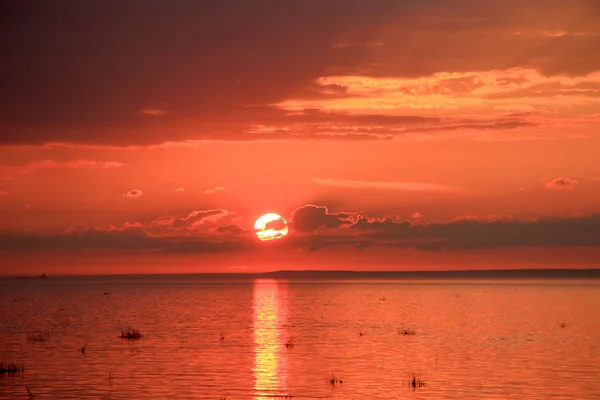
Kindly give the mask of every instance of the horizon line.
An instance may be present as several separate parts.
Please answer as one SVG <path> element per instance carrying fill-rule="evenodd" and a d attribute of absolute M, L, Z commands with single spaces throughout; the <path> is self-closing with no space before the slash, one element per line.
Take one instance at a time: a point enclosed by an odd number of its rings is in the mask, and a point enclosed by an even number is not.
<path fill-rule="evenodd" d="M 43 276 L 50 277 L 131 277 L 142 276 L 149 277 L 172 276 L 214 276 L 247 277 L 282 275 L 345 275 L 363 276 L 370 275 L 431 275 L 487 275 L 491 274 L 514 275 L 523 275 L 525 274 L 542 276 L 545 273 L 550 273 L 551 277 L 557 277 L 556 274 L 573 275 L 591 275 L 600 278 L 600 268 L 523 268 L 519 269 L 476 269 L 454 270 L 376 270 L 372 271 L 356 270 L 326 270 L 310 269 L 294 270 L 286 269 L 262 272 L 173 272 L 143 273 L 69 274 L 57 273 L 59 274 L 37 273 L 20 275 L 10 274 L 0 274 L 0 279 L 10 278 L 15 279 L 22 277 L 25 278 L 37 278 Z"/>

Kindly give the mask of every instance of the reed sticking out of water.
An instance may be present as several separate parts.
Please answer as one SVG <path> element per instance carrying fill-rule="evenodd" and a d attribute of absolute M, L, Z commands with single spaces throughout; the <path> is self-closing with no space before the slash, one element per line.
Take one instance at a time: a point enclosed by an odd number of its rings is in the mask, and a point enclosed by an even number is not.
<path fill-rule="evenodd" d="M 7 374 L 14 374 L 23 373 L 24 371 L 24 364 L 20 364 L 20 365 L 13 362 L 11 363 L 7 363 L 4 359 L 0 364 L 0 375 Z"/>
<path fill-rule="evenodd" d="M 416 333 L 416 331 L 414 329 L 410 328 L 401 328 L 399 329 L 398 330 L 398 334 L 401 335 L 415 335 Z"/>
<path fill-rule="evenodd" d="M 222 334 L 221 332 L 219 338 L 222 343 L 225 339 L 224 334 L 223 336 L 223 332 Z"/>
<path fill-rule="evenodd" d="M 87 344 L 84 344 L 80 349 L 79 351 L 83 354 L 85 354 L 86 350 Z"/>
<path fill-rule="evenodd" d="M 25 388 L 27 392 L 27 396 L 28 400 L 32 400 L 36 397 L 35 396 L 29 388 L 29 387 L 26 386 Z"/>
<path fill-rule="evenodd" d="M 112 377 L 112 372 L 109 372 L 108 379 L 109 385 L 112 385 L 113 375 Z"/>
<path fill-rule="evenodd" d="M 27 341 L 31 342 L 32 343 L 40 342 L 44 342 L 48 340 L 50 336 L 50 333 L 48 332 L 43 333 L 45 334 L 39 334 L 27 335 Z"/>
<path fill-rule="evenodd" d="M 295 346 L 296 342 L 294 337 L 289 337 L 286 342 L 285 345 L 285 346 L 287 349 L 291 349 Z"/>
<path fill-rule="evenodd" d="M 328 378 L 328 381 L 331 386 L 335 386 L 339 384 L 343 384 L 343 379 L 337 377 L 335 374 L 331 374 Z"/>
<path fill-rule="evenodd" d="M 563 322 L 559 325 L 561 328 L 565 328 L 566 327 L 566 323 L 564 322 Z"/>
<path fill-rule="evenodd" d="M 134 347 L 129 349 L 131 354 L 138 355 L 143 351 L 137 347 Z"/>
<path fill-rule="evenodd" d="M 426 384 L 424 379 L 420 377 L 419 377 L 413 373 L 409 381 L 409 386 L 410 386 L 414 389 L 416 389 L 418 387 L 424 387 Z"/>
<path fill-rule="evenodd" d="M 143 336 L 142 335 L 139 330 L 134 329 L 130 330 L 129 329 L 124 331 L 122 330 L 120 335 L 121 339 L 135 340 L 139 339 Z"/>
<path fill-rule="evenodd" d="M 219 400 L 227 400 L 227 395 L 225 394 L 221 396 L 220 395 Z"/>
<path fill-rule="evenodd" d="M 362 330 L 361 331 L 360 330 L 358 334 L 360 337 L 364 336 L 364 334 Z"/>

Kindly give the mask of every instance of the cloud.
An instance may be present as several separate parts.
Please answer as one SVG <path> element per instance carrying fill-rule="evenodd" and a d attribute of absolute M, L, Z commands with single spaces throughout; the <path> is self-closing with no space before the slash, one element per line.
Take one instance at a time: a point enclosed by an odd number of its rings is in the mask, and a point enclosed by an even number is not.
<path fill-rule="evenodd" d="M 283 221 L 285 220 L 279 219 L 271 221 L 270 221 L 265 224 L 264 231 L 275 230 L 273 231 L 278 231 L 284 229 L 287 225 L 287 223 Z"/>
<path fill-rule="evenodd" d="M 221 234 L 238 235 L 242 234 L 246 231 L 238 225 L 236 224 L 230 224 L 228 225 L 221 225 L 216 228 L 216 232 L 220 233 Z"/>
<path fill-rule="evenodd" d="M 559 177 L 552 180 L 546 183 L 545 184 L 546 188 L 552 190 L 560 190 L 558 191 L 566 190 L 570 190 L 574 189 L 576 185 L 578 185 L 579 182 L 575 180 L 567 178 L 563 178 Z"/>
<path fill-rule="evenodd" d="M 0 170 L 2 170 L 18 174 L 25 174 L 40 170 L 57 168 L 92 169 L 100 169 L 119 168 L 125 166 L 125 163 L 110 161 L 99 161 L 78 159 L 76 160 L 59 162 L 52 160 L 48 160 L 32 161 L 25 164 L 6 164 L 0 165 Z"/>
<path fill-rule="evenodd" d="M 220 186 L 216 186 L 215 188 L 209 189 L 205 189 L 203 193 L 206 195 L 211 195 L 223 190 L 224 190 L 224 187 Z"/>
<path fill-rule="evenodd" d="M 425 183 L 404 182 L 390 181 L 369 181 L 347 180 L 323 179 L 313 179 L 313 182 L 323 185 L 359 190 L 364 189 L 379 189 L 386 190 L 407 191 L 430 192 L 459 192 L 464 190 L 456 187 Z"/>
<path fill-rule="evenodd" d="M 126 251 L 137 250 L 147 250 L 175 252 L 213 252 L 232 251 L 245 248 L 232 242 L 220 242 L 208 240 L 184 238 L 158 237 L 150 236 L 138 227 L 120 228 L 111 227 L 103 228 L 92 228 L 51 235 L 25 233 L 15 234 L 0 234 L 3 240 L 0 246 L 1 250 L 29 250 L 33 249 L 44 250 L 76 250 L 105 249 Z"/>
<path fill-rule="evenodd" d="M 175 191 L 173 192 L 181 193 L 185 191 L 185 189 L 183 188 L 177 188 L 173 190 Z"/>
<path fill-rule="evenodd" d="M 213 222 L 222 217 L 228 215 L 228 211 L 221 209 L 216 209 L 212 210 L 192 211 L 187 217 L 176 219 L 173 222 L 173 228 L 188 227 L 195 227 L 201 224 L 208 222 Z"/>
<path fill-rule="evenodd" d="M 150 233 L 175 234 L 179 232 L 195 232 L 212 228 L 218 227 L 219 223 L 232 215 L 227 210 L 221 209 L 213 209 L 209 210 L 198 210 L 190 212 L 184 217 L 165 216 L 152 220 L 146 228 Z"/>
<path fill-rule="evenodd" d="M 324 95 L 317 98 L 290 99 L 279 102 L 275 106 L 288 111 L 316 110 L 334 113 L 400 115 L 418 110 L 437 110 L 440 114 L 450 112 L 460 115 L 475 113 L 493 114 L 496 110 L 517 105 L 531 109 L 559 110 L 579 105 L 600 104 L 600 72 L 594 72 L 581 76 L 567 76 L 561 75 L 547 76 L 534 69 L 526 68 L 510 68 L 480 71 L 452 72 L 437 72 L 431 75 L 416 77 L 386 77 L 349 75 L 345 76 L 322 76 L 314 82 Z M 482 124 L 489 129 L 503 129 L 503 125 Z M 342 93 L 330 94 L 329 87 L 339 87 Z"/>
<path fill-rule="evenodd" d="M 137 198 L 141 196 L 142 195 L 142 191 L 141 190 L 133 189 L 123 194 L 122 196 L 128 198 Z"/>
<path fill-rule="evenodd" d="M 289 235 L 273 244 L 272 248 L 287 251 L 315 251 L 326 248 L 353 248 L 357 249 L 374 248 L 407 248 L 426 251 L 453 249 L 469 249 L 560 246 L 565 247 L 600 246 L 600 214 L 566 218 L 518 220 L 509 215 L 462 216 L 446 222 L 422 222 L 389 217 L 370 217 L 361 212 L 330 212 L 325 206 L 307 205 L 298 208 L 292 215 Z M 0 232 L 0 250 L 83 249 L 152 250 L 171 252 L 228 252 L 261 251 L 266 248 L 258 242 L 252 230 L 231 222 L 231 215 L 225 209 L 196 210 L 181 218 L 165 216 L 146 223 L 124 223 L 120 226 L 92 227 L 81 229 L 70 228 L 56 233 Z"/>
<path fill-rule="evenodd" d="M 413 212 L 411 215 L 412 218 L 415 219 L 419 219 L 423 218 L 423 214 L 419 212 Z"/>
<path fill-rule="evenodd" d="M 326 206 L 307 205 L 299 208 L 294 211 L 292 217 L 292 225 L 294 230 L 301 232 L 312 232 L 322 228 L 337 228 L 343 225 L 347 225 L 353 223 L 353 215 L 346 213 L 330 213 Z"/>
<path fill-rule="evenodd" d="M 328 232 L 323 230 L 317 234 L 306 234 L 296 243 L 306 250 L 313 250 L 335 246 L 349 246 L 358 248 L 375 247 L 400 248 L 410 248 L 421 250 L 501 248 L 532 246 L 565 246 L 569 247 L 588 246 L 596 246 L 600 244 L 600 214 L 578 218 L 550 219 L 531 221 L 518 221 L 508 216 L 473 217 L 464 217 L 443 223 L 418 223 L 385 217 L 381 218 L 368 218 L 360 214 L 355 223 Z"/>
<path fill-rule="evenodd" d="M 162 109 L 158 109 L 150 108 L 148 109 L 144 109 L 140 110 L 140 114 L 150 116 L 159 117 L 167 115 L 167 111 Z"/>
<path fill-rule="evenodd" d="M 256 242 L 254 236 L 244 235 L 245 231 L 237 225 L 219 225 L 199 231 L 199 235 L 189 235 L 189 229 L 180 229 L 169 231 L 158 231 L 152 228 L 157 224 L 166 226 L 170 220 L 171 226 L 189 227 L 203 219 L 210 219 L 219 210 L 194 211 L 185 218 L 164 217 L 153 221 L 147 225 L 138 222 L 130 223 L 126 222 L 119 226 L 112 225 L 101 227 L 96 226 L 80 229 L 71 227 L 55 233 L 9 232 L 0 232 L 0 250 L 14 251 L 19 250 L 88 250 L 92 249 L 103 250 L 130 251 L 159 251 L 179 253 L 229 252 L 251 250 Z"/>
<path fill-rule="evenodd" d="M 571 35 L 572 36 L 583 36 L 587 35 L 583 32 L 568 32 L 564 30 L 559 30 L 557 31 L 543 31 L 539 32 L 544 36 L 557 37 L 562 37 Z"/>
<path fill-rule="evenodd" d="M 154 146 L 169 142 L 216 140 L 313 140 L 382 140 L 382 134 L 329 135 L 307 126 L 294 126 L 298 116 L 287 110 L 329 110 L 323 114 L 406 114 L 427 117 L 491 116 L 492 111 L 506 109 L 546 109 L 551 112 L 586 113 L 598 104 L 597 73 L 600 69 L 598 6 L 595 1 L 561 1 L 534 2 L 524 9 L 517 0 L 499 1 L 482 8 L 479 1 L 438 1 L 409 2 L 382 0 L 360 1 L 278 2 L 237 0 L 216 5 L 208 11 L 196 2 L 185 2 L 174 7 L 158 2 L 138 15 L 145 2 L 134 0 L 132 7 L 107 7 L 101 2 L 86 2 L 77 6 L 78 23 L 69 38 L 50 34 L 70 23 L 68 10 L 47 5 L 39 12 L 18 5 L 7 10 L 7 20 L 21 22 L 7 25 L 6 36 L 12 38 L 11 57 L 3 63 L 6 73 L 0 75 L 3 92 L 0 114 L 1 145 L 43 145 L 50 142 L 84 146 Z M 95 22 L 99 16 L 119 34 L 102 34 Z M 506 124 L 482 123 L 485 129 L 508 129 Z M 231 18 L 232 7 L 248 17 L 241 21 Z M 253 132 L 258 125 L 278 128 L 272 132 Z M 164 98 L 176 105 L 176 113 L 164 107 Z M 102 57 L 90 57 L 91 49 L 101 49 Z M 79 66 L 73 73 L 63 74 L 72 65 Z M 216 32 L 216 41 L 203 40 Z M 447 125 L 461 126 L 459 122 L 447 121 Z M 292 47 L 295 53 L 281 58 Z M 299 128 L 306 129 L 302 135 L 295 135 Z M 115 101 L 114 93 L 124 94 Z"/>

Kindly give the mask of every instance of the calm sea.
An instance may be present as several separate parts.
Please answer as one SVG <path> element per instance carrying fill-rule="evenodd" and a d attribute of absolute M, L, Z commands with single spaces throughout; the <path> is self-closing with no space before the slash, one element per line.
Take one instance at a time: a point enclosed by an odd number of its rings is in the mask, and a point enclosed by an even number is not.
<path fill-rule="evenodd" d="M 600 281 L 348 281 L 216 280 L 190 276 L 54 278 L 46 280 L 0 280 L 0 353 L 5 362 L 25 363 L 24 374 L 0 374 L 0 399 L 27 398 L 27 387 L 37 399 L 279 399 L 283 398 L 302 399 L 577 399 L 600 398 Z M 144 335 L 138 340 L 120 339 L 121 330 L 137 329 Z M 30 341 L 37 334 L 42 341 Z"/>

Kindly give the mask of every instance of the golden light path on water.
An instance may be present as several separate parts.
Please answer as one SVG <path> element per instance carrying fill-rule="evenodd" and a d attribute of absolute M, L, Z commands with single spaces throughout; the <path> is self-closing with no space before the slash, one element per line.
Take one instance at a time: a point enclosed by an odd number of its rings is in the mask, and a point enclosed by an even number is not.
<path fill-rule="evenodd" d="M 254 391 L 256 400 L 272 400 L 274 396 L 287 394 L 287 362 L 285 349 L 287 318 L 287 288 L 275 279 L 259 279 L 254 282 L 253 299 L 254 356 L 255 360 L 253 372 L 255 377 Z"/>

